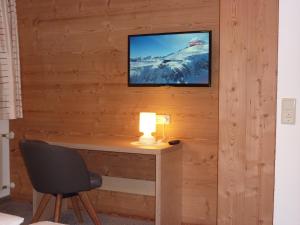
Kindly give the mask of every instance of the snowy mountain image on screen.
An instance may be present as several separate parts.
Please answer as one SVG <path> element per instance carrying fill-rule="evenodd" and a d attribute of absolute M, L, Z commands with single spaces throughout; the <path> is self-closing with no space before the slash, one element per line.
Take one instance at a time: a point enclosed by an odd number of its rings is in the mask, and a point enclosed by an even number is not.
<path fill-rule="evenodd" d="M 144 57 L 130 58 L 130 82 L 136 84 L 205 84 L 209 83 L 209 47 L 208 42 L 195 38 L 185 44 L 185 47 L 175 52 L 173 52 L 165 56 L 148 56 Z"/>

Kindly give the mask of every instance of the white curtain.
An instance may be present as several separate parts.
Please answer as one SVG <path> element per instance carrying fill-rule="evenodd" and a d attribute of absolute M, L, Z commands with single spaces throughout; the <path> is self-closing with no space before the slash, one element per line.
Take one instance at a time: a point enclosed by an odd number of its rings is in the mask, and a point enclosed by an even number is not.
<path fill-rule="evenodd" d="M 16 6 L 16 0 L 1 0 L 0 11 L 0 119 L 14 119 L 23 117 L 22 116 L 21 87 L 20 72 L 19 49 L 17 23 Z"/>

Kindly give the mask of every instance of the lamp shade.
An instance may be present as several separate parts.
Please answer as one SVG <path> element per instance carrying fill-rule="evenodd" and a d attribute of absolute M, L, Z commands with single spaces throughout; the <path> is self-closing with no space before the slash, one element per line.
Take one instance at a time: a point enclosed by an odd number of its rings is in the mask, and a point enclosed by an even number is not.
<path fill-rule="evenodd" d="M 139 131 L 145 133 L 151 133 L 156 131 L 156 113 L 150 112 L 140 112 L 139 127 Z"/>

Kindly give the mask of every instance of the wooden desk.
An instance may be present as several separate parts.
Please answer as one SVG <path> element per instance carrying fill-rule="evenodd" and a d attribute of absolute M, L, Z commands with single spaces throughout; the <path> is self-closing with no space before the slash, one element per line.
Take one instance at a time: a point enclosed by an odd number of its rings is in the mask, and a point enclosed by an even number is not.
<path fill-rule="evenodd" d="M 148 146 L 138 145 L 131 140 L 122 138 L 104 137 L 86 141 L 83 139 L 74 138 L 59 140 L 47 140 L 48 143 L 76 149 L 83 149 L 91 151 L 104 151 L 108 152 L 142 154 L 155 155 L 156 167 L 155 182 L 147 181 L 142 181 L 131 179 L 103 176 L 103 185 L 100 189 L 146 195 L 151 195 L 155 196 L 155 225 L 181 225 L 181 206 L 182 202 L 181 197 L 182 169 L 182 157 L 181 144 L 179 145 L 171 146 L 165 143 L 159 144 L 160 145 Z"/>

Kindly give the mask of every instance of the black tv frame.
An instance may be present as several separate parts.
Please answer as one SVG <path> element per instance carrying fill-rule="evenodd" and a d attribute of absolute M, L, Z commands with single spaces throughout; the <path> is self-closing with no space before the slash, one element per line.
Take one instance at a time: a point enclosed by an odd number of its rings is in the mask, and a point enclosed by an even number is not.
<path fill-rule="evenodd" d="M 212 76 L 211 72 L 212 72 L 211 68 L 212 62 L 211 63 L 212 55 L 212 31 L 210 30 L 201 30 L 199 31 L 194 31 L 178 32 L 160 33 L 140 34 L 136 34 L 128 35 L 128 59 L 127 61 L 128 71 L 127 75 L 128 79 L 128 87 L 158 87 L 163 86 L 182 87 L 211 87 L 211 76 Z M 177 84 L 172 84 L 156 83 L 151 84 L 147 83 L 143 84 L 130 83 L 130 38 L 132 37 L 147 36 L 160 35 L 179 34 L 188 34 L 190 33 L 208 33 L 209 35 L 209 62 L 208 79 L 208 83 L 206 84 L 181 84 L 183 83 Z"/>

